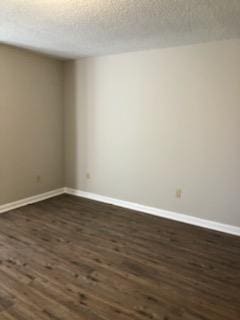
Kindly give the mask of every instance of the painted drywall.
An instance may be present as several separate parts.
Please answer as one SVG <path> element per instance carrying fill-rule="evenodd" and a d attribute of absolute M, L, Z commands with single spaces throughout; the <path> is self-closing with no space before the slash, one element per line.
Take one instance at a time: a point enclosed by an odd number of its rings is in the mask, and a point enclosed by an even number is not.
<path fill-rule="evenodd" d="M 66 186 L 107 196 L 182 213 L 229 224 L 240 226 L 240 44 L 240 40 L 230 40 L 197 45 L 93 58 L 87 58 L 65 63 L 65 162 Z M 182 198 L 177 200 L 175 192 L 177 188 L 182 188 Z"/>
<path fill-rule="evenodd" d="M 0 204 L 4 204 L 37 194 L 38 194 L 64 186 L 63 175 L 63 66 L 62 62 L 43 56 L 31 53 L 27 51 L 6 46 L 0 45 L 0 154 Z M 36 178 L 40 175 L 40 181 Z"/>

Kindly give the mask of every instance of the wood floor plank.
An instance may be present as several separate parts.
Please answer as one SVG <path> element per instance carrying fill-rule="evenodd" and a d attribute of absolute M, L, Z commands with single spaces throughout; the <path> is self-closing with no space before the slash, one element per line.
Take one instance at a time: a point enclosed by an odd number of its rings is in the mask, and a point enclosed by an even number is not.
<path fill-rule="evenodd" d="M 93 201 L 67 195 L 63 195 L 0 215 L 0 320 L 31 320 L 29 319 L 50 320 L 116 320 L 236 320 L 240 318 L 240 238 L 172 221 Z"/>

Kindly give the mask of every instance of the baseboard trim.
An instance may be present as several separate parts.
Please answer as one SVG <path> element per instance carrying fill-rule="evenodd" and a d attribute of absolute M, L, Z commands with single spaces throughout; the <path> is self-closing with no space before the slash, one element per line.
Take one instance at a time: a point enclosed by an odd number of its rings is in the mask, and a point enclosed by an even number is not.
<path fill-rule="evenodd" d="M 64 188 L 65 193 L 85 198 L 114 205 L 133 210 L 157 216 L 163 218 L 165 218 L 185 223 L 205 228 L 226 233 L 234 235 L 240 236 L 240 227 L 238 227 L 208 220 L 199 218 L 192 216 L 165 210 L 160 209 L 126 201 L 121 200 L 109 197 L 83 191 L 71 188 Z"/>
<path fill-rule="evenodd" d="M 40 194 L 26 198 L 13 202 L 2 205 L 0 205 L 0 213 L 3 213 L 17 208 L 21 207 L 48 199 L 59 195 L 64 193 L 65 192 L 65 188 L 60 188 L 44 193 Z"/>
<path fill-rule="evenodd" d="M 91 193 L 71 188 L 66 187 L 53 190 L 48 192 L 33 196 L 13 202 L 2 205 L 0 205 L 0 213 L 8 212 L 9 211 L 15 209 L 51 198 L 65 193 L 101 202 L 114 205 L 125 208 L 168 219 L 185 223 L 205 228 L 222 232 L 234 235 L 240 236 L 240 227 L 238 227 L 208 220 L 199 218 L 192 216 L 184 214 L 147 206 L 131 202 L 117 199 L 93 193 Z"/>

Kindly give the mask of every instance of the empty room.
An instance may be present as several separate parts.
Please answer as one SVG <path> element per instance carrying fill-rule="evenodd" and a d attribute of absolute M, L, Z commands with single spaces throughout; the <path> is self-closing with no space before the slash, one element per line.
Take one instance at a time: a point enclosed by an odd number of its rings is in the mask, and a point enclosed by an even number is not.
<path fill-rule="evenodd" d="M 240 0 L 1 0 L 0 5 L 0 320 L 240 320 Z"/>

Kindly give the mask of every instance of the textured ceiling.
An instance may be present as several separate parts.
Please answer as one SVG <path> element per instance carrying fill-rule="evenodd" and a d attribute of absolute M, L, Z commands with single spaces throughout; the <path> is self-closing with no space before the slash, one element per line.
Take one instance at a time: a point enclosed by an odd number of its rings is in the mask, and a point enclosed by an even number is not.
<path fill-rule="evenodd" d="M 173 46 L 240 37 L 240 0 L 0 0 L 0 42 L 11 44 L 62 57 L 71 58 L 93 55 L 99 55 L 153 48 Z"/>

